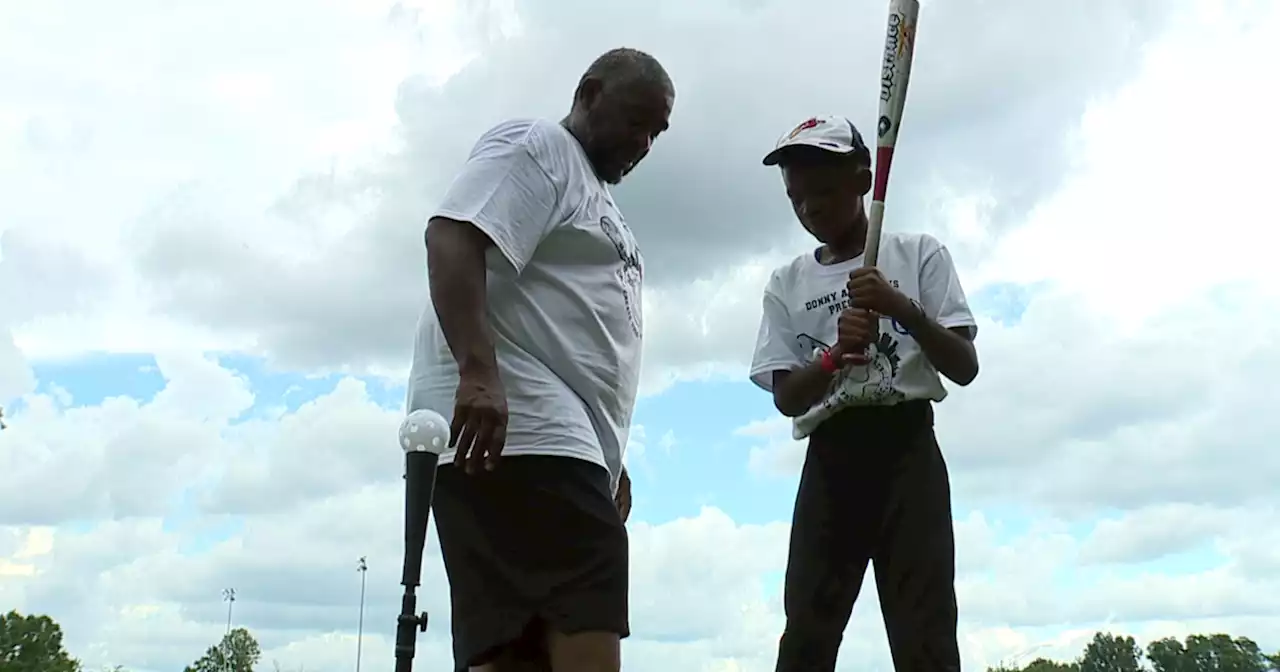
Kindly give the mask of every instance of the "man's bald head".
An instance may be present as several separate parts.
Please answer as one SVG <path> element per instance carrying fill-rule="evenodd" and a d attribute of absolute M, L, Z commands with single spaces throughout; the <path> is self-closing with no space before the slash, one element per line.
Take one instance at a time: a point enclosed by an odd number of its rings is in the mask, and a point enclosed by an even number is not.
<path fill-rule="evenodd" d="M 616 184 L 646 156 L 652 143 L 668 127 L 668 120 L 674 104 L 674 86 L 668 73 L 654 57 L 642 51 L 630 48 L 617 48 L 604 53 L 593 62 L 582 76 L 575 92 L 572 110 L 563 123 L 579 141 L 602 180 Z"/>
<path fill-rule="evenodd" d="M 586 70 L 579 82 L 579 88 L 590 79 L 598 80 L 607 86 L 646 84 L 663 88 L 674 95 L 674 86 L 670 77 L 661 64 L 652 55 L 636 49 L 623 47 L 610 50 L 598 57 Z"/>

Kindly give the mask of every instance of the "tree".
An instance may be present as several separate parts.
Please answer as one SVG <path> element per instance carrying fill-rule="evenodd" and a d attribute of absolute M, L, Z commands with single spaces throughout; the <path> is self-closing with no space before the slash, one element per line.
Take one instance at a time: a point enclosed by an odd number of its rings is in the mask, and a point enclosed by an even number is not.
<path fill-rule="evenodd" d="M 1280 672 L 1280 653 L 1264 654 L 1254 640 L 1223 634 L 1188 636 L 1184 643 L 1172 637 L 1153 641 L 1147 646 L 1145 658 L 1153 672 Z M 1117 636 L 1107 633 L 1097 633 L 1088 645 L 1082 657 L 1075 663 L 1065 663 L 1039 658 L 1022 668 L 1001 666 L 989 668 L 987 672 L 1141 672 L 1144 655 L 1132 637 Z"/>
<path fill-rule="evenodd" d="M 1193 668 L 1189 668 L 1190 660 L 1186 655 L 1185 646 L 1175 638 L 1170 637 L 1152 641 L 1147 648 L 1147 657 L 1153 668 L 1154 672 L 1195 672 Z"/>
<path fill-rule="evenodd" d="M 1141 661 L 1144 654 L 1132 637 L 1113 635 L 1109 633 L 1097 633 L 1087 646 L 1079 662 L 1079 672 L 1142 672 Z"/>
<path fill-rule="evenodd" d="M 225 635 L 219 645 L 210 647 L 205 655 L 186 668 L 183 672 L 251 672 L 260 659 L 261 651 L 259 644 L 249 631 L 243 628 L 236 628 Z"/>
<path fill-rule="evenodd" d="M 1079 664 L 1075 662 L 1069 663 L 1065 663 L 1044 658 L 1036 658 L 1022 668 L 1015 668 L 1000 666 L 989 668 L 987 672 L 1080 672 Z"/>
<path fill-rule="evenodd" d="M 1079 663 L 1064 663 L 1043 658 L 1037 658 L 1023 668 L 1022 672 L 1080 672 L 1080 668 Z"/>
<path fill-rule="evenodd" d="M 1247 638 L 1240 637 L 1234 638 L 1225 634 L 1191 635 L 1182 643 L 1172 637 L 1154 641 L 1147 648 L 1147 655 L 1155 672 L 1267 672 L 1275 667 L 1273 657 L 1262 653 L 1258 644 Z"/>
<path fill-rule="evenodd" d="M 50 617 L 43 615 L 36 616 L 32 615 L 24 616 L 14 610 L 0 617 L 0 672 L 80 672 L 80 663 L 68 654 L 63 647 L 63 634 L 59 625 Z"/>

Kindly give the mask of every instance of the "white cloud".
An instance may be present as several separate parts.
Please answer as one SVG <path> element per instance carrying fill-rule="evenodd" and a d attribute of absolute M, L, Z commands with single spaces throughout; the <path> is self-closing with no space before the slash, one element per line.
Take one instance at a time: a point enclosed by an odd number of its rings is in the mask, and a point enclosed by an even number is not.
<path fill-rule="evenodd" d="M 223 541 L 200 550 L 192 546 L 229 521 L 216 511 L 169 524 L 148 513 L 120 508 L 93 529 L 78 529 L 63 518 L 41 528 L 18 523 L 5 528 L 12 542 L 1 545 L 0 595 L 19 608 L 52 612 L 66 626 L 72 648 L 93 664 L 124 662 L 148 670 L 178 666 L 216 638 L 226 618 L 217 590 L 237 586 L 236 621 L 254 629 L 272 660 L 319 670 L 332 669 L 351 651 L 358 583 L 353 558 L 370 556 L 366 665 L 389 664 L 391 618 L 396 609 L 400 547 L 398 453 L 389 442 L 394 416 L 372 404 L 355 381 L 340 382 L 333 392 L 277 420 L 271 433 L 245 432 L 235 425 L 201 416 L 202 400 L 174 393 L 199 381 L 224 381 L 227 390 L 237 389 L 229 372 L 211 376 L 208 362 L 177 358 L 160 362 L 169 384 L 158 398 L 175 400 L 138 406 L 131 424 L 178 427 L 177 432 L 221 437 L 215 465 L 233 465 L 240 440 L 279 461 L 261 470 L 218 472 L 223 483 L 248 483 L 248 495 L 227 498 L 251 514 Z M 1096 524 L 1089 539 L 1074 539 L 1066 522 L 1046 518 L 1024 530 L 1011 530 L 976 512 L 957 522 L 966 660 L 973 665 L 996 661 L 1049 640 L 1059 642 L 1035 650 L 1071 654 L 1082 643 L 1065 635 L 1106 623 L 1149 636 L 1177 630 L 1181 622 L 1213 617 L 1264 641 L 1280 636 L 1280 615 L 1267 599 L 1280 581 L 1271 541 L 1255 533 L 1280 524 L 1277 510 L 1164 505 Z M 706 509 L 692 518 L 632 525 L 634 639 L 628 642 L 628 660 L 639 669 L 766 669 L 781 621 L 775 582 L 785 559 L 786 524 L 743 525 L 719 509 Z M 1111 571 L 1083 589 L 1058 583 L 1063 572 L 1082 571 L 1091 554 L 1127 566 L 1167 547 L 1180 525 L 1199 533 L 1198 544 L 1215 538 L 1221 559 L 1205 572 L 1179 573 Z M 888 669 L 873 589 L 867 588 L 846 643 L 847 669 Z M 102 408 L 66 409 L 40 397 L 28 397 L 30 411 L 18 415 L 21 442 L 5 440 L 5 452 L 45 443 L 33 434 L 59 433 L 78 416 L 107 413 L 116 402 L 108 400 Z M 419 653 L 423 665 L 445 665 L 447 614 L 442 569 L 433 543 L 429 545 L 423 601 L 438 620 Z M 135 466 L 132 454 L 105 450 L 114 437 L 89 431 L 79 439 L 84 453 L 110 455 L 115 467 Z M 83 491 L 118 491 L 119 476 L 108 468 L 79 475 Z M 161 462 L 147 476 L 151 483 L 178 482 L 184 466 Z M 269 508 L 253 488 L 270 481 L 281 491 Z M 44 508 L 82 519 L 90 510 L 52 503 Z M 64 422 L 39 421 L 40 413 L 61 413 Z M 326 480 L 329 467 L 352 478 Z M 662 487 L 640 480 L 636 487 L 653 491 Z"/>
<path fill-rule="evenodd" d="M 639 215 L 658 280 L 646 297 L 650 329 L 645 390 L 656 395 L 676 381 L 745 372 L 767 269 L 802 244 L 756 148 L 803 111 L 871 105 L 831 82 L 831 71 L 873 72 L 874 49 L 841 66 L 824 37 L 866 41 L 877 29 L 833 20 L 815 35 L 790 29 L 812 20 L 777 2 L 660 7 L 671 27 L 611 4 L 625 21 L 563 16 L 567 4 L 522 4 L 517 26 L 506 8 L 470 13 L 438 3 L 389 7 L 355 2 L 162 9 L 122 26 L 127 9 L 82 7 L 74 18 L 95 30 L 52 31 L 47 7 L 0 9 L 0 177 L 0 328 L 0 403 L 20 398 L 0 439 L 0 603 L 55 615 L 85 662 L 171 670 L 198 656 L 226 627 L 220 588 L 237 586 L 236 620 L 257 632 L 270 659 L 316 671 L 347 669 L 354 650 L 359 555 L 370 557 L 365 667 L 389 668 L 401 548 L 399 453 L 389 440 L 398 418 L 354 378 L 294 410 L 244 415 L 245 410 L 284 405 L 200 352 L 266 353 L 302 369 L 395 370 L 421 297 L 420 213 L 477 129 L 501 112 L 560 110 L 585 59 L 617 40 L 651 40 L 681 88 L 676 125 L 624 194 Z M 1271 258 L 1269 159 L 1280 150 L 1267 65 L 1275 60 L 1276 8 L 1268 3 L 1097 3 L 1086 7 L 1034 3 L 994 20 L 961 5 L 927 5 L 930 32 L 913 86 L 911 147 L 904 147 L 891 226 L 933 229 L 953 247 L 972 295 L 1001 283 L 1038 284 L 1020 321 L 982 318 L 983 376 L 940 406 L 939 431 L 966 514 L 957 523 L 963 648 L 969 668 L 1035 655 L 1071 657 L 1098 626 L 1147 637 L 1222 629 L 1280 647 L 1278 528 L 1273 380 L 1280 371 L 1280 323 L 1270 311 L 1280 293 Z M 652 478 L 638 478 L 633 543 L 633 637 L 626 646 L 629 670 L 767 671 L 782 621 L 777 587 L 785 556 L 786 524 L 735 520 L 735 511 L 709 508 L 682 519 L 646 523 L 643 502 L 674 496 Z M 96 350 L 155 353 L 166 387 L 152 402 L 120 397 L 84 407 L 55 387 L 36 395 L 30 365 Z M 795 473 L 804 453 L 774 417 L 739 430 L 759 487 Z M 889 669 L 871 581 L 848 634 L 843 669 Z M 446 666 L 447 604 L 439 558 L 430 548 L 423 600 L 437 620 L 418 648 L 423 670 Z M 636 434 L 632 466 L 695 448 L 653 426 Z M 803 43 L 759 51 L 761 31 L 806 37 Z M 481 52 L 483 56 L 441 90 L 432 87 Z M 686 48 L 667 40 L 701 35 Z"/>
<path fill-rule="evenodd" d="M 757 302 L 740 289 L 761 284 L 763 269 L 732 270 L 749 259 L 767 260 L 796 234 L 773 174 L 758 159 L 779 130 L 817 109 L 834 109 L 871 119 L 873 99 L 830 84 L 827 61 L 842 71 L 841 81 L 874 81 L 876 50 L 850 52 L 836 62 L 826 44 L 875 43 L 880 29 L 860 18 L 876 4 L 826 3 L 810 11 L 839 19 L 816 25 L 785 3 L 669 3 L 639 11 L 623 3 L 565 15 L 552 1 L 528 0 L 519 4 L 431 2 L 390 6 L 354 2 L 146 11 L 147 20 L 107 29 L 128 7 L 91 17 L 102 26 L 80 39 L 90 48 L 106 33 L 125 44 L 86 68 L 75 66 L 76 30 L 42 42 L 28 38 L 49 25 L 39 12 L 14 10 L 7 63 L 30 62 L 33 55 L 53 50 L 55 56 L 27 70 L 0 71 L 17 83 L 5 108 L 16 120 L 74 119 L 93 139 L 69 162 L 15 134 L 9 138 L 22 162 L 5 173 L 14 186 L 6 229 L 33 250 L 72 246 L 76 264 L 102 273 L 74 286 L 90 289 L 72 315 L 58 316 L 52 300 L 34 301 L 17 334 L 24 349 L 49 357 L 87 348 L 138 351 L 197 339 L 211 347 L 262 352 L 290 366 L 373 369 L 399 366 L 423 292 L 421 219 L 480 128 L 504 114 L 561 114 L 577 73 L 599 51 L 625 42 L 656 51 L 674 74 L 681 94 L 672 133 L 619 194 L 645 247 L 654 311 L 648 389 L 657 389 L 677 375 L 701 377 L 731 363 L 749 328 L 725 330 L 734 340 L 713 338 L 707 324 L 745 325 Z M 941 183 L 953 192 L 987 191 L 995 200 L 989 230 L 1008 230 L 1060 181 L 1064 155 L 1021 140 L 1064 132 L 1090 96 L 1110 90 L 1130 73 L 1138 42 L 1160 30 L 1176 7 L 1166 2 L 1094 3 L 1085 15 L 1037 0 L 993 23 L 955 2 L 930 8 L 931 48 L 921 52 L 911 113 L 914 142 L 902 146 L 895 213 L 933 229 L 944 224 L 923 186 Z M 73 264 L 45 253 L 14 269 L 23 278 L 67 272 Z M 1048 21 L 1058 28 L 1028 42 L 1015 23 Z M 991 38 L 981 49 L 959 36 L 975 30 Z M 964 68 L 933 60 L 943 54 L 964 54 Z M 698 281 L 698 295 L 682 294 L 687 281 Z M 443 88 L 433 86 L 466 64 Z M 715 291 L 728 279 L 738 291 Z"/>

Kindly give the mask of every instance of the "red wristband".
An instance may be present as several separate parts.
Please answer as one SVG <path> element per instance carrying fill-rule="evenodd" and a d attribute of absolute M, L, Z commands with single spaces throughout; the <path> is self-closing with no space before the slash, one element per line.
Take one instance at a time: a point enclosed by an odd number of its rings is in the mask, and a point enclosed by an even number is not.
<path fill-rule="evenodd" d="M 838 371 L 839 367 L 831 351 L 832 350 L 824 350 L 819 359 L 819 365 L 822 370 L 827 373 L 834 373 Z"/>

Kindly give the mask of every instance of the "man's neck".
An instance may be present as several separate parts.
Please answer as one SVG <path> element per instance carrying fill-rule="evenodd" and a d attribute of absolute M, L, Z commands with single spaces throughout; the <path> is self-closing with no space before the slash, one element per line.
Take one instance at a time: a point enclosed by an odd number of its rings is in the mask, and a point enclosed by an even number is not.
<path fill-rule="evenodd" d="M 580 130 L 578 126 L 578 117 L 572 113 L 563 119 L 560 123 L 578 143 L 583 152 L 596 175 L 603 183 L 603 178 L 600 179 L 599 170 L 590 154 L 587 150 L 587 146 L 583 141 L 584 135 Z"/>

